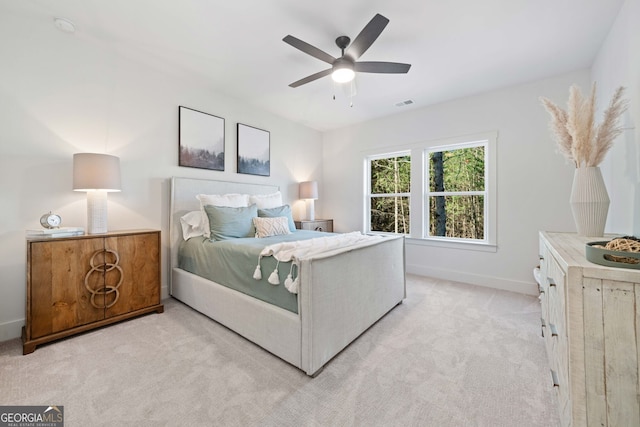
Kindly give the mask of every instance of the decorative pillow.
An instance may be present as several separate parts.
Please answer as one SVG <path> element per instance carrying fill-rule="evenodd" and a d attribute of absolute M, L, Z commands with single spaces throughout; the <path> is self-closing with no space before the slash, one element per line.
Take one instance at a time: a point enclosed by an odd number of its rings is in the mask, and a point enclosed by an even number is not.
<path fill-rule="evenodd" d="M 258 217 L 287 217 L 290 231 L 292 232 L 296 231 L 295 224 L 293 220 L 292 215 L 291 209 L 289 205 L 285 205 L 266 209 L 258 209 Z"/>
<path fill-rule="evenodd" d="M 204 207 L 209 221 L 210 231 L 210 238 L 213 240 L 224 240 L 243 237 L 254 237 L 255 231 L 252 219 L 257 216 L 257 209 L 255 205 L 247 207 L 225 207 L 206 205 Z"/>
<path fill-rule="evenodd" d="M 215 206 L 234 207 L 249 207 L 249 195 L 243 194 L 236 194 L 214 195 L 200 194 L 195 197 L 201 202 L 202 206 L 209 205 Z"/>
<path fill-rule="evenodd" d="M 204 236 L 210 239 L 210 226 L 208 217 L 204 210 L 204 206 L 209 205 L 213 206 L 232 207 L 249 207 L 249 195 L 243 194 L 237 194 L 216 195 L 199 194 L 195 197 L 200 201 L 202 216 L 202 220 L 204 231 Z"/>
<path fill-rule="evenodd" d="M 253 195 L 249 196 L 249 204 L 256 204 L 259 209 L 266 209 L 271 208 L 278 207 L 283 205 L 281 193 L 278 191 L 272 194 L 260 195 Z"/>
<path fill-rule="evenodd" d="M 268 217 L 264 218 L 258 217 L 253 218 L 253 222 L 256 232 L 255 237 L 260 238 L 279 235 L 291 234 L 289 229 L 288 218 L 286 217 Z"/>
<path fill-rule="evenodd" d="M 189 238 L 194 237 L 203 236 L 205 233 L 205 229 L 203 223 L 203 216 L 201 210 L 197 211 L 193 211 L 186 214 L 181 217 L 180 220 L 184 240 L 188 240 Z"/>

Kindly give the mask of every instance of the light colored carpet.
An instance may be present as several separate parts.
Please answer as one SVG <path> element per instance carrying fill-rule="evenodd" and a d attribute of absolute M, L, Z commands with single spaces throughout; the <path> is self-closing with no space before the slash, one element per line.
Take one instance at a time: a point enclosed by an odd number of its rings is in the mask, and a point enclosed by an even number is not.
<path fill-rule="evenodd" d="M 222 326 L 175 300 L 165 301 L 165 314 L 153 314 L 40 347 L 32 355 L 22 356 L 19 339 L 0 344 L 0 405 L 64 405 L 66 426 L 176 426 L 180 425 L 233 426 L 533 426 L 557 426 L 558 418 L 543 341 L 540 335 L 540 305 L 535 297 L 415 276 L 407 277 L 408 298 L 331 361 L 317 378 L 312 378 Z"/>

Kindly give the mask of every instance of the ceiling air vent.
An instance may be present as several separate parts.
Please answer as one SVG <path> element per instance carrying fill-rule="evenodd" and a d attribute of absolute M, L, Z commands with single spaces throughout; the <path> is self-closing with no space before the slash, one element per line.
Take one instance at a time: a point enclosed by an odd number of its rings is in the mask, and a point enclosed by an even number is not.
<path fill-rule="evenodd" d="M 414 102 L 413 100 L 409 99 L 395 104 L 396 107 L 402 107 L 413 104 Z"/>

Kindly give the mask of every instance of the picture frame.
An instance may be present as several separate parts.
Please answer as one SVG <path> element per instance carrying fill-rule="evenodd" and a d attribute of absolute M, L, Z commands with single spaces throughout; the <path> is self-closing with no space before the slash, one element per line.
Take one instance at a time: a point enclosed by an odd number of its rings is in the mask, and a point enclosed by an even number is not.
<path fill-rule="evenodd" d="M 239 123 L 237 125 L 237 173 L 265 176 L 270 176 L 270 132 L 265 130 Z"/>
<path fill-rule="evenodd" d="M 224 118 L 183 106 L 179 106 L 179 166 L 221 171 L 225 171 L 225 122 Z"/>

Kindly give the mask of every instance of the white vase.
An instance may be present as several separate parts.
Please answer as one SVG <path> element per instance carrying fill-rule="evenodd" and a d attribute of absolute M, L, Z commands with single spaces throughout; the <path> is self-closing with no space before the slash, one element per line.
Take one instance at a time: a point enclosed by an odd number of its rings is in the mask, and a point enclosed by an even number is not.
<path fill-rule="evenodd" d="M 582 167 L 575 170 L 570 199 L 570 203 L 575 223 L 576 223 L 578 235 L 584 236 L 599 237 L 603 237 L 610 202 L 604 181 L 599 167 Z"/>

